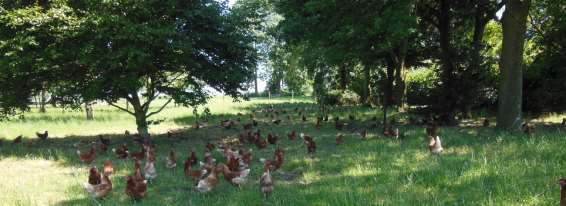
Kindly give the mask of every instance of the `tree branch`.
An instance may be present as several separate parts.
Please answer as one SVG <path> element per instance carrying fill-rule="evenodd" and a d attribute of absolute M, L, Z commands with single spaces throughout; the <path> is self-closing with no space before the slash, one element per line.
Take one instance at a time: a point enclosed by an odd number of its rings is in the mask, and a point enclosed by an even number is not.
<path fill-rule="evenodd" d="M 172 103 L 173 98 L 171 98 L 157 110 L 153 112 L 152 112 L 145 116 L 148 118 L 156 114 L 161 112 L 171 101 Z"/>
<path fill-rule="evenodd" d="M 158 96 L 158 93 L 152 92 L 151 96 L 148 99 L 142 106 L 142 109 L 147 112 L 149 110 L 149 106 L 153 100 L 154 101 Z"/>
<path fill-rule="evenodd" d="M 128 113 L 135 116 L 136 115 L 132 112 L 126 109 L 115 104 L 108 101 L 106 101 L 108 104 L 112 106 Z"/>

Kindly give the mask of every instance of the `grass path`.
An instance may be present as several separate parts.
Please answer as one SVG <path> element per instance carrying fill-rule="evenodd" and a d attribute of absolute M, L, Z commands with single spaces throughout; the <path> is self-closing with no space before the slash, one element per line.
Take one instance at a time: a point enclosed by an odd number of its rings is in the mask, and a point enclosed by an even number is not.
<path fill-rule="evenodd" d="M 555 127 L 538 128 L 534 137 L 497 132 L 490 128 L 442 128 L 440 133 L 446 150 L 442 156 L 431 156 L 426 148 L 423 128 L 419 126 L 402 126 L 403 140 L 386 139 L 378 135 L 378 129 L 371 129 L 368 141 L 360 141 L 357 132 L 369 122 L 365 121 L 378 114 L 368 109 L 359 108 L 336 110 L 334 114 L 344 118 L 353 111 L 360 120 L 350 124 L 344 145 L 334 146 L 334 139 L 337 132 L 331 123 L 325 123 L 320 131 L 314 128 L 315 113 L 309 111 L 309 122 L 303 125 L 295 115 L 295 123 L 285 122 L 280 126 L 261 124 L 262 134 L 272 132 L 280 137 L 280 147 L 286 150 L 285 163 L 282 169 L 283 173 L 275 173 L 275 192 L 271 198 L 265 200 L 260 196 L 258 181 L 261 171 L 259 163 L 253 165 L 250 182 L 239 190 L 222 180 L 218 188 L 209 194 L 198 194 L 193 188 L 193 182 L 184 179 L 181 168 L 174 172 L 165 168 L 165 157 L 170 148 L 176 148 L 179 161 L 186 158 L 190 149 L 195 148 L 201 159 L 205 142 L 217 140 L 222 137 L 234 138 L 242 129 L 225 130 L 214 126 L 223 116 L 262 107 L 268 102 L 262 99 L 238 104 L 215 98 L 210 107 L 215 116 L 209 127 L 197 131 L 188 129 L 184 130 L 180 138 L 173 140 L 162 135 L 154 136 L 158 153 L 158 180 L 149 186 L 149 196 L 135 205 L 358 205 L 557 205 L 559 200 L 559 187 L 556 180 L 566 175 L 566 139 L 564 133 Z M 80 112 L 57 113 L 54 108 L 49 115 L 30 114 L 25 121 L 19 120 L 1 124 L 0 136 L 10 137 L 20 133 L 30 137 L 37 130 L 47 129 L 58 137 L 44 142 L 35 142 L 31 148 L 6 142 L 0 148 L 0 167 L 2 171 L 0 178 L 0 205 L 96 205 L 95 201 L 87 196 L 81 185 L 88 177 L 88 166 L 80 163 L 74 152 L 73 143 L 92 140 L 95 134 L 110 134 L 113 146 L 127 141 L 131 150 L 138 151 L 131 140 L 121 135 L 125 129 L 134 130 L 130 117 L 100 105 L 95 112 L 97 119 L 93 122 L 84 121 Z M 101 205 L 126 205 L 135 204 L 124 195 L 125 183 L 124 176 L 133 173 L 133 162 L 124 160 L 118 160 L 111 154 L 100 154 L 94 164 L 100 167 L 105 159 L 112 159 L 117 172 L 111 177 L 114 187 L 112 194 Z M 191 109 L 169 108 L 158 118 L 166 118 L 165 123 L 151 128 L 152 133 L 161 133 L 170 128 L 188 128 L 192 122 Z M 285 134 L 292 129 L 312 135 L 317 142 L 318 150 L 311 158 L 300 141 L 288 141 Z M 274 147 L 270 146 L 265 150 L 259 151 L 254 146 L 254 159 L 271 158 Z M 298 105 L 286 103 L 286 99 L 272 100 L 276 107 L 294 108 Z M 307 100 L 302 100 L 299 106 L 304 107 Z M 215 154 L 217 159 L 221 159 L 220 154 Z"/>

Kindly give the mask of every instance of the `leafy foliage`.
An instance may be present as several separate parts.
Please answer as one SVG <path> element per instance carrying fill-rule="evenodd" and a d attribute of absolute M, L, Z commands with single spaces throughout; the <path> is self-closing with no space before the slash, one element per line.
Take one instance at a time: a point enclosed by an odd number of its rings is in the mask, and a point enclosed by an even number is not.
<path fill-rule="evenodd" d="M 241 97 L 240 91 L 245 90 L 244 83 L 250 81 L 257 57 L 253 44 L 254 37 L 245 30 L 253 23 L 244 20 L 240 12 L 230 12 L 225 4 L 213 0 L 185 1 L 170 0 L 165 2 L 156 0 L 144 1 L 131 1 L 127 0 L 101 1 L 84 2 L 58 1 L 45 8 L 34 5 L 3 11 L 0 17 L 2 32 L 0 36 L 0 50 L 7 58 L 0 59 L 0 87 L 17 89 L 0 93 L 1 104 L 5 111 L 13 111 L 13 108 L 26 109 L 29 97 L 38 89 L 46 87 L 54 88 L 55 99 L 62 104 L 76 105 L 84 101 L 102 100 L 112 104 L 123 98 L 132 104 L 134 111 L 121 109 L 136 116 L 140 128 L 147 131 L 146 118 L 160 112 L 171 100 L 187 106 L 203 104 L 209 95 L 204 88 L 208 86 L 234 97 Z M 171 98 L 159 110 L 149 111 L 151 101 L 161 97 Z"/>

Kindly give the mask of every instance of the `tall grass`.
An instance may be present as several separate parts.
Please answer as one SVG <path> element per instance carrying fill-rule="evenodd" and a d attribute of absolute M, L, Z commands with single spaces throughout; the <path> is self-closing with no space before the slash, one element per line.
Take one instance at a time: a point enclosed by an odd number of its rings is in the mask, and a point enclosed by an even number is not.
<path fill-rule="evenodd" d="M 329 205 L 557 205 L 559 200 L 559 187 L 556 180 L 566 175 L 566 153 L 564 147 L 566 140 L 560 128 L 549 126 L 538 128 L 534 136 L 499 132 L 492 128 L 461 127 L 441 128 L 440 132 L 445 148 L 444 154 L 437 156 L 429 155 L 422 126 L 400 126 L 404 138 L 399 140 L 387 139 L 379 135 L 380 128 L 370 129 L 369 140 L 363 141 L 358 138 L 358 131 L 370 124 L 369 119 L 380 114 L 376 111 L 368 108 L 334 108 L 332 115 L 347 119 L 347 114 L 356 113 L 357 121 L 351 122 L 345 131 L 346 141 L 344 145 L 336 146 L 333 141 L 338 131 L 334 129 L 332 122 L 325 123 L 320 130 L 314 128 L 316 109 L 305 99 L 290 104 L 287 99 L 268 100 L 264 99 L 235 103 L 227 99 L 216 98 L 209 105 L 215 116 L 209 127 L 200 130 L 184 129 L 182 135 L 176 139 L 169 139 L 163 135 L 154 135 L 158 154 L 158 179 L 150 185 L 148 198 L 134 203 L 124 194 L 125 184 L 124 176 L 133 173 L 133 163 L 128 160 L 117 160 L 111 153 L 101 154 L 93 164 L 100 167 L 105 159 L 111 159 L 115 163 L 116 173 L 111 178 L 115 188 L 107 200 L 101 201 L 102 205 Z M 134 130 L 133 119 L 110 107 L 98 106 L 95 112 L 95 121 L 85 121 L 82 112 L 61 112 L 51 107 L 48 114 L 29 113 L 25 119 L 1 123 L 3 135 L 10 137 L 21 134 L 31 137 L 35 131 L 48 129 L 56 138 L 43 142 L 37 141 L 29 148 L 23 145 L 12 145 L 6 142 L 0 148 L 0 167 L 3 171 L 0 177 L 0 205 L 91 205 L 98 204 L 83 191 L 81 184 L 87 180 L 89 166 L 80 163 L 74 152 L 73 143 L 94 140 L 96 134 L 110 134 L 113 146 L 128 141 L 131 150 L 138 150 L 129 138 L 122 136 L 124 129 Z M 193 189 L 194 182 L 184 179 L 181 167 L 174 171 L 166 170 L 164 158 L 171 147 L 177 149 L 179 162 L 185 158 L 192 148 L 196 148 L 201 159 L 205 143 L 227 137 L 233 138 L 242 131 L 238 129 L 226 130 L 215 126 L 219 119 L 241 112 L 247 113 L 252 109 L 263 108 L 270 104 L 288 110 L 307 107 L 308 123 L 302 123 L 297 115 L 293 115 L 294 122 L 284 122 L 279 126 L 267 125 L 269 119 L 260 114 L 262 134 L 272 132 L 280 137 L 280 147 L 286 150 L 285 162 L 281 171 L 274 174 L 275 182 L 275 191 L 269 199 L 263 199 L 259 191 L 258 179 L 261 174 L 261 164 L 253 164 L 250 182 L 239 190 L 222 180 L 218 188 L 207 194 L 200 194 Z M 166 118 L 165 122 L 150 129 L 153 134 L 157 134 L 172 128 L 187 128 L 191 121 L 192 109 L 171 106 L 155 119 Z M 300 140 L 288 141 L 285 134 L 292 129 L 312 135 L 317 142 L 318 150 L 314 156 L 309 156 Z M 265 150 L 253 150 L 254 159 L 271 158 L 275 147 L 270 146 Z M 219 153 L 215 153 L 216 159 L 222 159 Z"/>

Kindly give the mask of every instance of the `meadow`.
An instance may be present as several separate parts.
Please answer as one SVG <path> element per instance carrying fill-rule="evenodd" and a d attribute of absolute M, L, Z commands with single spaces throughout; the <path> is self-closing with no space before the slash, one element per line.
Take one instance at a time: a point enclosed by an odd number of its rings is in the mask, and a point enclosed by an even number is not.
<path fill-rule="evenodd" d="M 308 98 L 289 99 L 285 98 L 268 99 L 258 98 L 242 102 L 234 102 L 228 98 L 216 97 L 207 106 L 211 109 L 212 117 L 205 127 L 199 130 L 192 129 L 194 117 L 190 108 L 170 106 L 154 118 L 163 122 L 149 128 L 157 150 L 157 180 L 148 185 L 148 197 L 139 201 L 131 201 L 125 193 L 125 176 L 133 173 L 133 162 L 129 160 L 118 160 L 112 152 L 98 153 L 93 165 L 101 167 L 104 160 L 109 159 L 114 162 L 115 172 L 110 178 L 114 189 L 107 199 L 99 201 L 90 198 L 81 185 L 87 181 L 89 165 L 81 163 L 75 153 L 74 143 L 95 141 L 99 134 L 111 139 L 111 147 L 127 142 L 130 150 L 138 151 L 131 138 L 124 135 L 125 130 L 136 131 L 133 117 L 108 106 L 96 104 L 93 121 L 86 121 L 84 112 L 49 108 L 47 114 L 40 114 L 34 109 L 23 118 L 14 118 L 6 122 L 0 122 L 0 137 L 5 138 L 0 148 L 0 205 L 218 205 L 222 206 L 243 205 L 506 205 L 557 205 L 560 197 L 558 179 L 566 176 L 566 139 L 556 117 L 540 121 L 533 136 L 517 133 L 500 132 L 493 127 L 480 127 L 479 119 L 466 120 L 458 127 L 441 127 L 440 132 L 445 150 L 442 155 L 432 155 L 428 152 L 424 126 L 399 124 L 402 139 L 383 138 L 380 127 L 371 127 L 373 117 L 381 117 L 379 110 L 359 107 L 335 107 L 329 114 L 346 119 L 352 113 L 357 120 L 346 120 L 349 126 L 343 131 L 336 130 L 332 121 L 324 122 L 321 129 L 314 128 L 318 107 Z M 275 190 L 272 196 L 266 199 L 260 194 L 258 180 L 263 168 L 258 158 L 271 158 L 275 147 L 271 145 L 263 151 L 252 146 L 254 162 L 249 183 L 237 189 L 222 179 L 218 187 L 210 193 L 200 194 L 194 188 L 194 182 L 185 178 L 181 167 L 171 171 L 165 167 L 165 158 L 171 147 L 176 150 L 180 164 L 194 148 L 201 159 L 205 144 L 225 138 L 235 138 L 244 130 L 240 127 L 228 130 L 218 126 L 221 119 L 236 118 L 238 112 L 248 114 L 253 109 L 259 111 L 270 106 L 291 111 L 295 108 L 305 108 L 309 121 L 303 122 L 294 112 L 292 121 L 283 120 L 280 126 L 272 125 L 264 114 L 258 113 L 262 134 L 270 132 L 279 136 L 279 147 L 285 150 L 285 162 L 281 170 L 274 173 Z M 306 146 L 299 140 L 289 141 L 286 134 L 292 130 L 312 135 L 317 143 L 318 149 L 314 155 L 307 154 Z M 45 141 L 36 140 L 35 132 L 49 130 L 50 138 Z M 19 135 L 24 135 L 24 141 L 33 143 L 14 145 L 9 141 Z M 337 133 L 345 134 L 345 144 L 334 145 Z M 369 128 L 369 140 L 361 140 L 358 133 L 365 128 Z M 169 129 L 181 132 L 176 138 L 168 138 L 165 134 Z M 399 121 L 403 121 L 405 114 L 398 114 Z M 214 153 L 216 159 L 222 160 L 220 153 Z M 246 123 L 249 119 L 244 115 L 241 120 Z"/>

